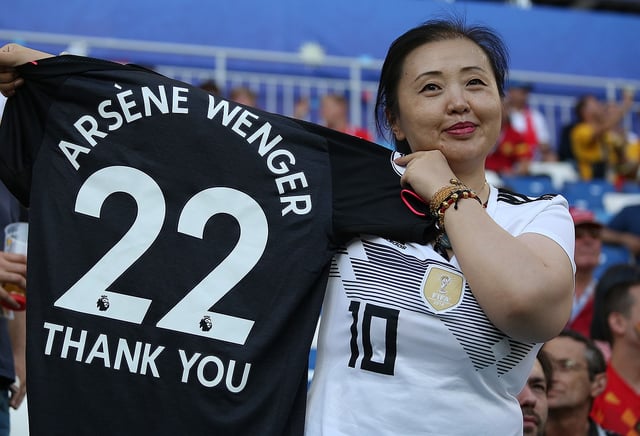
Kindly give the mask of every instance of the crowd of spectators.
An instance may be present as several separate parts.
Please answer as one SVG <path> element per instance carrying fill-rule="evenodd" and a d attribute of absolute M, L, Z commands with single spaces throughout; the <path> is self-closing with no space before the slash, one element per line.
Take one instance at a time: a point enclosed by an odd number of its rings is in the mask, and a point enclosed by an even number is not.
<path fill-rule="evenodd" d="M 624 129 L 622 121 L 631 111 L 634 95 L 626 89 L 619 103 L 604 103 L 591 94 L 578 99 L 575 108 L 576 122 L 564 127 L 557 142 L 556 155 L 558 165 L 571 166 L 576 172 L 576 182 L 567 181 L 565 186 L 580 185 L 586 190 L 597 191 L 595 200 L 588 203 L 589 211 L 571 191 L 562 186 L 556 191 L 567 196 L 575 226 L 575 256 L 576 271 L 574 303 L 570 321 L 559 337 L 548 342 L 542 347 L 553 364 L 553 376 L 547 382 L 547 394 L 537 407 L 547 406 L 546 412 L 535 416 L 545 416 L 546 421 L 530 427 L 541 431 L 527 433 L 527 418 L 532 412 L 530 401 L 536 397 L 526 388 L 521 401 L 525 425 L 525 434 L 640 435 L 640 263 L 640 201 L 638 137 L 635 133 Z M 604 198 L 610 192 L 622 199 L 622 205 L 614 211 L 608 209 Z M 611 250 L 624 254 L 616 258 Z M 531 151 L 527 157 L 533 161 L 535 157 Z"/>
<path fill-rule="evenodd" d="M 600 279 L 595 292 L 592 316 L 589 330 L 586 335 L 572 329 L 570 325 L 557 336 L 544 344 L 533 367 L 527 383 L 518 397 L 523 415 L 523 434 L 528 435 L 562 436 L 566 435 L 631 436 L 640 435 L 640 268 L 636 265 L 618 264 L 610 267 Z"/>
<path fill-rule="evenodd" d="M 338 131 L 362 138 L 369 141 L 375 141 L 375 137 L 370 131 L 351 122 L 349 115 L 349 103 L 347 97 L 341 93 L 333 92 L 327 92 L 319 99 L 318 116 L 321 123 L 327 127 Z M 228 95 L 228 99 L 241 104 L 252 107 L 260 107 L 260 94 L 249 86 L 237 86 L 230 89 Z M 311 100 L 307 97 L 301 97 L 295 104 L 293 113 L 293 117 L 309 121 L 310 118 L 311 106 Z M 199 84 L 199 87 L 215 96 L 224 97 L 224 93 L 214 80 L 208 80 Z"/>
<path fill-rule="evenodd" d="M 611 228 L 599 221 L 592 211 L 573 206 L 569 209 L 575 225 L 575 244 L 574 261 L 576 266 L 574 299 L 570 320 L 560 334 L 544 344 L 530 375 L 528 383 L 518 397 L 523 415 L 523 434 L 528 435 L 598 435 L 603 436 L 640 435 L 640 266 L 634 258 L 605 265 L 604 273 L 597 274 L 598 268 L 602 266 L 603 246 L 607 243 L 616 243 L 631 249 L 637 236 L 631 233 L 635 228 L 628 226 L 627 218 L 637 228 L 638 219 L 629 218 L 626 209 L 638 210 L 640 206 L 626 208 L 610 222 L 622 231 Z"/>
<path fill-rule="evenodd" d="M 637 133 L 627 128 L 624 121 L 633 115 L 634 93 L 631 89 L 622 90 L 619 102 L 605 102 L 590 93 L 576 98 L 573 121 L 562 128 L 555 139 L 551 133 L 545 117 L 529 103 L 529 94 L 534 89 L 532 83 L 512 81 L 509 85 L 504 101 L 504 116 L 501 136 L 493 152 L 487 159 L 487 166 L 495 176 L 494 181 L 505 188 L 529 195 L 528 187 L 545 190 L 532 194 L 553 193 L 562 194 L 572 207 L 590 210 L 602 226 L 601 241 L 603 248 L 600 258 L 601 262 L 607 264 L 624 258 L 637 262 L 640 257 L 640 140 Z M 605 269 L 601 264 L 596 276 Z"/>
<path fill-rule="evenodd" d="M 534 87 L 530 82 L 510 82 L 503 104 L 505 113 L 503 125 L 503 134 L 489 160 L 489 168 L 501 174 L 528 174 L 529 165 L 532 161 L 553 162 L 569 162 L 574 166 L 578 176 L 582 181 L 606 180 L 619 187 L 628 182 L 637 184 L 640 159 L 640 142 L 636 133 L 625 128 L 623 120 L 631 111 L 634 101 L 634 92 L 630 89 L 624 89 L 620 102 L 604 102 L 594 95 L 586 94 L 577 98 L 574 109 L 574 121 L 563 127 L 558 137 L 553 140 L 546 118 L 540 111 L 529 104 L 529 94 Z"/>

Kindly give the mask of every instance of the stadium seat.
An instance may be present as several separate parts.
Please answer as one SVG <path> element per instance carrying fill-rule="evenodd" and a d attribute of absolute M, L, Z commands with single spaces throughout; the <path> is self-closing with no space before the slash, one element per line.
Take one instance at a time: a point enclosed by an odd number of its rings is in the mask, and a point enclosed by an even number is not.
<path fill-rule="evenodd" d="M 507 176 L 503 175 L 502 180 L 504 188 L 511 190 L 515 192 L 529 196 L 536 197 L 540 196 L 544 194 L 553 193 L 557 192 L 554 187 L 550 176 L 546 175 Z"/>
<path fill-rule="evenodd" d="M 621 192 L 625 193 L 629 193 L 640 194 L 640 183 L 631 181 L 627 181 L 622 184 Z"/>
<path fill-rule="evenodd" d="M 602 250 L 600 258 L 600 263 L 593 275 L 598 278 L 612 265 L 624 263 L 629 264 L 634 262 L 634 259 L 629 249 L 622 245 L 602 244 Z"/>
<path fill-rule="evenodd" d="M 550 162 L 534 161 L 530 163 L 529 169 L 529 173 L 533 175 L 550 175 L 555 191 L 558 192 L 564 187 L 565 183 L 577 181 L 579 180 L 579 175 L 573 163 L 569 162 Z"/>
<path fill-rule="evenodd" d="M 631 205 L 640 204 L 640 192 L 636 193 L 614 192 L 605 192 L 603 195 L 603 201 L 604 207 L 608 215 L 612 216 L 616 214 L 625 207 Z"/>
<path fill-rule="evenodd" d="M 615 188 L 613 184 L 605 180 L 594 180 L 590 181 L 577 181 L 565 183 L 561 193 L 568 201 L 570 205 L 592 210 L 595 214 L 605 210 L 603 197 L 606 192 L 616 192 Z"/>

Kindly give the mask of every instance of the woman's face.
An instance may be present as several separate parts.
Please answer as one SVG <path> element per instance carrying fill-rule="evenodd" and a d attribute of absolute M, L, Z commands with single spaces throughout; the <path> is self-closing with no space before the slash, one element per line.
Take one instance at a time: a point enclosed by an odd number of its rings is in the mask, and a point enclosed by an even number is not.
<path fill-rule="evenodd" d="M 406 139 L 413 151 L 440 149 L 450 164 L 472 162 L 481 164 L 496 142 L 500 131 L 501 122 L 502 102 L 489 60 L 481 48 L 468 39 L 453 39 L 428 43 L 413 50 L 405 59 L 397 93 L 399 110 L 390 124 L 398 140 Z"/>

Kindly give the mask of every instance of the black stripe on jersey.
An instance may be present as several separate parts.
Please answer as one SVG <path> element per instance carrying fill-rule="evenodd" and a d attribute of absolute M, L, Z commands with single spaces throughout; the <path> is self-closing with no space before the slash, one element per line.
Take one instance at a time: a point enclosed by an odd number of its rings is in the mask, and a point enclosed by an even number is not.
<path fill-rule="evenodd" d="M 494 366 L 498 376 L 505 374 L 520 362 L 535 344 L 521 343 L 509 338 L 492 324 L 480 307 L 468 285 L 465 286 L 463 300 L 459 307 L 443 313 L 436 313 L 423 302 L 421 286 L 422 281 L 429 265 L 439 266 L 448 269 L 455 269 L 452 265 L 432 259 L 422 260 L 398 251 L 396 249 L 369 241 L 362 241 L 367 259 L 348 258 L 356 280 L 341 279 L 346 295 L 349 299 L 382 304 L 386 306 L 416 312 L 424 315 L 437 317 L 453 335 L 465 351 L 477 371 Z M 341 256 L 349 256 L 347 252 Z M 340 262 L 346 262 L 343 257 Z"/>
<path fill-rule="evenodd" d="M 527 203 L 535 201 L 545 200 L 549 200 L 555 197 L 558 194 L 545 194 L 541 196 L 537 197 L 530 197 L 525 195 L 514 192 L 504 188 L 499 188 L 497 200 L 505 202 L 514 205 Z"/>
<path fill-rule="evenodd" d="M 340 277 L 339 271 L 336 258 L 337 255 L 347 255 L 347 252 L 346 247 L 340 247 L 336 252 L 330 263 L 329 276 L 327 276 L 331 278 L 331 277 L 335 278 Z"/>
<path fill-rule="evenodd" d="M 512 352 L 503 359 L 498 362 L 498 374 L 501 375 L 506 373 L 514 366 L 519 362 L 522 361 L 531 350 L 534 344 L 520 342 L 509 339 L 509 344 L 511 348 Z"/>

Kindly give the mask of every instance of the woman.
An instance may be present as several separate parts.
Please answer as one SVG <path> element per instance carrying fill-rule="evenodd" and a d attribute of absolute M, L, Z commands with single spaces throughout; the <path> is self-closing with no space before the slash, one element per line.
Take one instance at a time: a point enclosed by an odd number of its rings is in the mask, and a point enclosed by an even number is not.
<path fill-rule="evenodd" d="M 442 234 L 434 244 L 423 246 L 367 237 L 351 243 L 337 259 L 324 304 L 315 373 L 309 396 L 306 430 L 307 435 L 401 434 L 514 435 L 522 433 L 522 417 L 516 396 L 522 389 L 541 343 L 557 334 L 566 323 L 570 311 L 573 286 L 573 227 L 566 200 L 559 196 L 530 198 L 491 187 L 485 180 L 485 159 L 499 137 L 507 52 L 497 34 L 484 27 L 468 27 L 459 20 L 430 21 L 403 34 L 391 45 L 382 69 L 376 107 L 393 134 L 398 151 L 409 154 L 395 161 L 405 167 L 402 183 L 424 201 L 426 208 L 437 216 Z M 407 194 L 408 203 L 415 208 L 414 196 Z"/>

